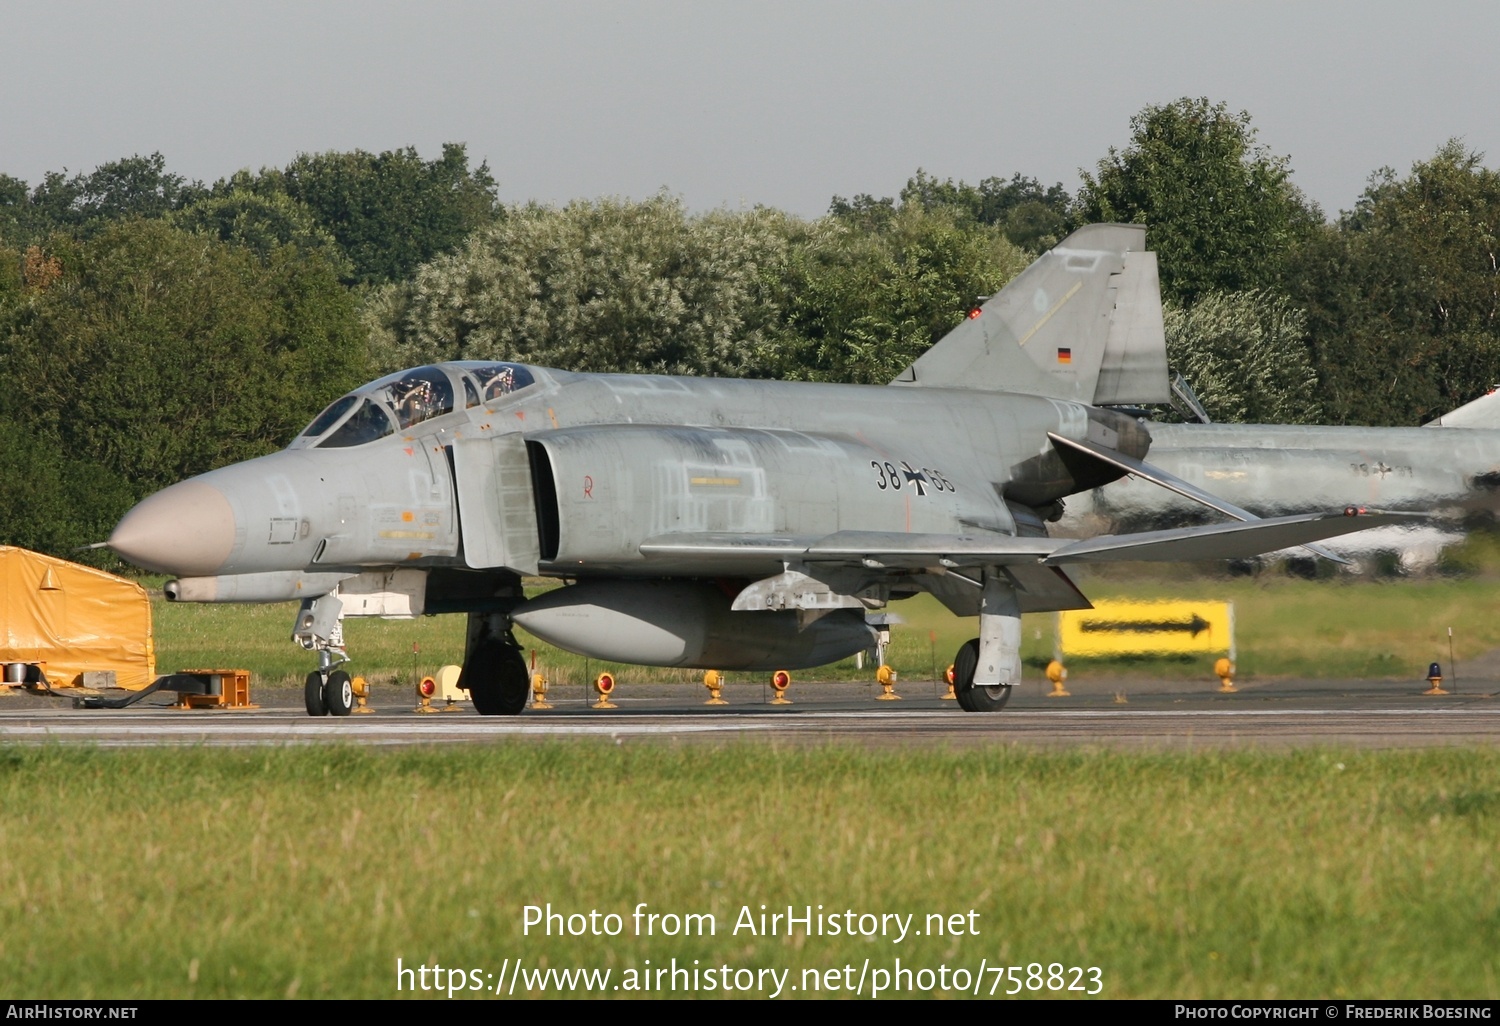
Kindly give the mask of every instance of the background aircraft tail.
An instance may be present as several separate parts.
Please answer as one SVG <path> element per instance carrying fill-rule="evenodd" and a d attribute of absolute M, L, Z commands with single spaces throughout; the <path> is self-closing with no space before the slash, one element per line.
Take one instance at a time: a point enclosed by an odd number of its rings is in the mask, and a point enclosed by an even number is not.
<path fill-rule="evenodd" d="M 1425 427 L 1444 427 L 1478 429 L 1491 429 L 1500 428 L 1500 386 L 1496 386 L 1484 395 L 1423 425 Z"/>
<path fill-rule="evenodd" d="M 1100 405 L 1170 402 L 1170 397 L 1156 255 L 1145 250 L 1146 228 L 1138 225 L 1094 224 L 1078 229 L 1037 260 L 898 376 L 891 384 L 1025 393 Z"/>

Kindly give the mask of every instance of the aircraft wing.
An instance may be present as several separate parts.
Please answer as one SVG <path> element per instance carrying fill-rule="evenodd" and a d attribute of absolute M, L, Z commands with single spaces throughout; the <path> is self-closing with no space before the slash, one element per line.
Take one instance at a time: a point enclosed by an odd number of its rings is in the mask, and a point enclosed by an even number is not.
<path fill-rule="evenodd" d="M 846 531 L 820 537 L 695 534 L 666 535 L 650 539 L 640 545 L 640 552 L 649 559 L 698 560 L 713 564 L 762 562 L 769 558 L 789 562 L 841 564 L 881 570 L 912 571 L 935 567 L 999 565 L 1038 561 L 1064 543 L 1058 539 L 1021 537 L 991 533 L 963 535 Z"/>
<path fill-rule="evenodd" d="M 1038 562 L 1058 547 L 1060 540 L 1044 537 L 1021 537 L 984 532 L 971 535 L 920 534 L 885 532 L 843 531 L 820 539 L 800 558 L 805 561 L 856 564 L 872 569 L 914 570 L 933 567 L 996 566 Z"/>
<path fill-rule="evenodd" d="M 653 537 L 641 543 L 638 551 L 651 562 L 700 567 L 704 573 L 733 573 L 745 571 L 751 572 L 770 563 L 786 563 L 801 560 L 818 538 L 812 536 L 731 534 L 727 533 L 682 533 Z"/>
<path fill-rule="evenodd" d="M 1042 537 L 1022 537 L 986 532 L 964 535 L 845 531 L 821 537 L 688 534 L 659 536 L 642 543 L 639 551 L 649 559 L 701 565 L 703 573 L 720 573 L 740 563 L 748 568 L 773 560 L 788 563 L 841 565 L 879 571 L 904 572 L 992 567 L 1053 566 L 1072 563 L 1233 559 L 1305 544 L 1368 528 L 1412 521 L 1416 514 L 1378 513 L 1374 514 L 1316 513 L 1093 538 L 1081 541 Z"/>
<path fill-rule="evenodd" d="M 1360 514 L 1324 513 L 1298 515 L 1120 535 L 1109 535 L 1072 542 L 1055 549 L 1042 562 L 1049 566 L 1116 561 L 1183 561 L 1245 558 L 1267 552 L 1293 547 L 1373 527 L 1413 522 L 1420 515 L 1393 513 Z"/>
<path fill-rule="evenodd" d="M 1255 521 L 1260 519 L 1253 514 L 1164 470 L 1122 453 L 1087 440 L 1074 440 L 1049 431 L 1048 436 L 1055 448 L 1068 448 L 1088 455 L 1104 463 L 1241 521 Z M 1316 555 L 1342 565 L 1348 565 L 1350 561 L 1310 542 L 1294 542 L 1288 544 L 1300 544 Z M 1271 549 L 1261 549 L 1246 555 L 1254 555 Z"/>

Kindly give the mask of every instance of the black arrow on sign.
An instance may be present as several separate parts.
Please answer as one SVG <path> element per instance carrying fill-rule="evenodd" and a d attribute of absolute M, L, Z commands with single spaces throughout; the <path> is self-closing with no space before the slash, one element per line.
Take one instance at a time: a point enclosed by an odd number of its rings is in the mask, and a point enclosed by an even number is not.
<path fill-rule="evenodd" d="M 1194 613 L 1190 619 L 1177 621 L 1168 620 L 1158 621 L 1124 621 L 1084 620 L 1081 624 L 1082 632 L 1162 633 L 1185 632 L 1194 637 L 1203 631 L 1211 628 L 1211 624 Z"/>

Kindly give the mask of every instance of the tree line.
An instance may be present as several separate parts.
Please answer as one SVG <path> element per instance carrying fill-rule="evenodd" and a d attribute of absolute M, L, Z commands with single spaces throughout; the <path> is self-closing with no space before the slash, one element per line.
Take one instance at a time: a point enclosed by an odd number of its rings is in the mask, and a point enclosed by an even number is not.
<path fill-rule="evenodd" d="M 897 197 L 833 196 L 826 216 L 810 220 L 770 208 L 692 213 L 675 197 L 581 200 L 560 207 L 500 204 L 491 172 L 454 143 L 431 161 L 414 151 L 302 154 L 285 167 L 241 172 L 207 186 L 170 173 L 161 154 L 128 157 L 83 174 L 51 173 L 34 185 L 0 174 L 0 366 L 10 387 L 0 393 L 0 486 L 13 498 L 0 511 L 0 541 L 62 554 L 103 538 L 129 504 L 177 479 L 280 448 L 332 397 L 390 369 L 450 358 L 507 358 L 584 371 L 631 371 L 881 383 L 893 377 L 988 295 L 1077 225 L 1102 220 L 1146 223 L 1160 262 L 1170 358 L 1216 420 L 1415 425 L 1479 395 L 1500 379 L 1500 273 L 1496 263 L 1500 176 L 1456 140 L 1402 174 L 1381 168 L 1349 209 L 1330 219 L 1294 187 L 1289 160 L 1261 144 L 1248 114 L 1199 98 L 1141 110 L 1124 149 L 1108 151 L 1075 192 L 1018 174 L 969 184 L 917 171 Z"/>

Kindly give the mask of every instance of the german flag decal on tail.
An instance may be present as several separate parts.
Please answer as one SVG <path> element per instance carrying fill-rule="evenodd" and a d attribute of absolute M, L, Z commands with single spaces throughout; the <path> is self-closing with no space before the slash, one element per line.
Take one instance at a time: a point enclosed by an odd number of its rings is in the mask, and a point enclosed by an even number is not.
<path fill-rule="evenodd" d="M 1059 347 L 1057 350 L 1057 362 L 1061 364 L 1071 364 L 1071 348 Z"/>

